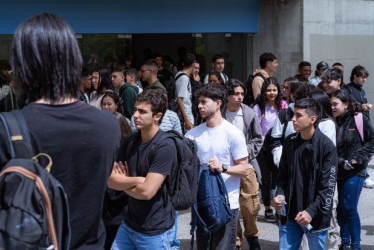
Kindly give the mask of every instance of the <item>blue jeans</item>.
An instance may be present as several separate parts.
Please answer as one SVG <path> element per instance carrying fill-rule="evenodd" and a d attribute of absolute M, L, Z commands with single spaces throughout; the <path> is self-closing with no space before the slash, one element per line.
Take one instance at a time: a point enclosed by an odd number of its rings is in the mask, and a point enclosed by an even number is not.
<path fill-rule="evenodd" d="M 292 220 L 288 220 L 286 225 L 280 225 L 279 230 L 279 250 L 298 250 L 300 246 L 304 234 L 304 232 L 308 240 L 309 249 L 316 250 L 320 249 L 322 250 L 326 249 L 326 242 L 327 234 L 328 230 L 321 231 L 315 232 L 310 232 L 306 230 L 306 228 L 301 227 L 296 221 Z"/>
<path fill-rule="evenodd" d="M 141 233 L 135 231 L 130 228 L 123 222 L 119 228 L 111 249 L 114 250 L 135 250 L 146 249 L 144 250 L 153 249 L 158 249 L 167 250 L 171 249 L 172 244 L 174 235 L 174 226 L 170 229 L 162 234 L 156 235 L 149 235 Z"/>
<path fill-rule="evenodd" d="M 338 223 L 340 227 L 340 234 L 342 243 L 353 246 L 357 249 L 361 249 L 360 243 L 361 239 L 360 236 L 361 230 L 361 226 L 360 219 L 357 208 L 359 199 L 363 186 L 365 178 L 357 176 L 353 176 L 345 180 L 338 181 L 338 196 L 337 217 Z"/>
<path fill-rule="evenodd" d="M 175 222 L 174 227 L 175 231 L 173 239 L 172 247 L 175 249 L 179 249 L 180 245 L 180 240 L 177 239 L 177 235 L 178 223 L 178 212 L 176 209 L 175 214 Z"/>
<path fill-rule="evenodd" d="M 204 233 L 199 229 L 199 225 L 196 233 L 196 239 L 197 249 L 200 250 L 214 249 L 215 250 L 231 250 L 236 249 L 237 224 L 239 216 L 239 209 L 232 209 L 232 217 L 230 221 L 222 228 L 215 232 L 210 234 Z"/>

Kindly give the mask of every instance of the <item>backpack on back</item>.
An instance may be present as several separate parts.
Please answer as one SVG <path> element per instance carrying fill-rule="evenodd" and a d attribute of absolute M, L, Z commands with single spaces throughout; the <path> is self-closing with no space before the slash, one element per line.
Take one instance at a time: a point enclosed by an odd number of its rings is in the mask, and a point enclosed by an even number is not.
<path fill-rule="evenodd" d="M 249 75 L 247 82 L 245 83 L 246 93 L 243 100 L 243 103 L 251 107 L 252 107 L 255 101 L 255 99 L 253 96 L 253 92 L 252 85 L 254 78 L 259 76 L 260 77 L 264 80 L 265 80 L 265 76 L 258 72 L 259 73 L 257 73 L 253 75 Z"/>
<path fill-rule="evenodd" d="M 173 167 L 170 174 L 165 181 L 166 190 L 175 209 L 178 210 L 185 210 L 192 206 L 196 201 L 198 185 L 199 168 L 200 164 L 197 155 L 197 148 L 196 143 L 173 130 L 165 132 L 163 136 L 154 141 L 149 156 L 150 161 L 154 156 L 157 143 L 166 139 L 171 138 L 175 144 L 178 162 Z M 134 133 L 132 136 L 126 150 L 126 158 L 130 154 L 129 149 L 134 145 L 134 141 L 136 138 L 140 138 L 140 133 Z"/>
<path fill-rule="evenodd" d="M 8 138 L 1 138 L 9 143 L 9 154 L 11 158 L 1 169 L 0 176 L 0 249 L 69 249 L 70 239 L 70 232 L 68 206 L 66 195 L 62 186 L 49 172 L 52 165 L 52 160 L 47 154 L 41 153 L 33 157 L 31 142 L 27 126 L 21 112 L 17 110 L 10 113 L 4 113 L 0 114 L 0 119 L 4 126 Z M 41 156 L 45 157 L 49 160 L 49 164 L 45 169 L 39 165 L 38 160 Z"/>
<path fill-rule="evenodd" d="M 167 93 L 169 105 L 169 109 L 170 109 L 175 112 L 177 112 L 176 109 L 177 108 L 173 108 L 174 106 L 171 107 L 173 101 L 176 100 L 176 82 L 181 76 L 185 75 L 188 76 L 184 73 L 180 73 L 180 74 L 174 76 L 174 75 L 171 77 L 167 85 Z"/>

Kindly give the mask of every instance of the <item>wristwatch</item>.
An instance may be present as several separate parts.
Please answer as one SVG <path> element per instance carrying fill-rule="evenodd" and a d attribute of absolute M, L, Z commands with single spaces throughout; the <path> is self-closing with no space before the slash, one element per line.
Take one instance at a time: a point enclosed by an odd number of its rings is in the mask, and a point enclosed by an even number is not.
<path fill-rule="evenodd" d="M 225 173 L 227 171 L 228 167 L 227 165 L 223 164 L 222 165 L 222 172 Z"/>

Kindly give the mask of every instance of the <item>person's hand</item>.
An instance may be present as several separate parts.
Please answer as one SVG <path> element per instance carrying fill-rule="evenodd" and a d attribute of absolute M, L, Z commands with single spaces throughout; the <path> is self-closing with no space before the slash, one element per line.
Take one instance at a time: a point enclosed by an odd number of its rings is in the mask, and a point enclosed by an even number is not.
<path fill-rule="evenodd" d="M 129 176 L 129 174 L 127 162 L 126 161 L 124 165 L 120 160 L 117 164 L 117 162 L 114 163 L 113 170 L 114 173 L 123 175 L 128 176 Z"/>
<path fill-rule="evenodd" d="M 274 204 L 274 206 L 275 210 L 279 211 L 282 210 L 282 201 L 286 200 L 285 199 L 285 196 L 281 195 L 277 195 L 277 196 L 273 198 Z M 286 201 L 285 204 L 287 204 Z"/>
<path fill-rule="evenodd" d="M 348 162 L 348 164 L 350 163 L 346 160 L 345 162 L 344 169 L 349 171 L 353 169 L 347 165 Z M 356 160 L 352 159 L 351 162 L 351 164 L 355 164 L 358 162 Z"/>
<path fill-rule="evenodd" d="M 193 75 L 193 79 L 196 81 L 200 81 L 200 77 L 197 73 L 196 75 Z"/>
<path fill-rule="evenodd" d="M 222 163 L 221 164 L 217 158 L 213 158 L 215 159 L 210 159 L 207 165 L 208 165 L 211 171 L 213 172 L 217 172 L 221 173 L 223 172 Z"/>
<path fill-rule="evenodd" d="M 309 224 L 310 224 L 311 220 L 311 219 L 308 213 L 304 211 L 300 212 L 296 215 L 295 220 L 300 226 L 305 227 Z"/>
<path fill-rule="evenodd" d="M 364 103 L 366 104 L 362 104 L 362 107 L 363 111 L 367 111 L 371 109 L 372 108 L 372 104 L 368 103 Z"/>
<path fill-rule="evenodd" d="M 191 122 L 187 120 L 185 123 L 185 128 L 188 130 L 192 129 L 194 127 L 192 123 Z"/>
<path fill-rule="evenodd" d="M 13 79 L 12 81 L 9 82 L 9 86 L 11 87 L 15 87 L 15 83 Z"/>

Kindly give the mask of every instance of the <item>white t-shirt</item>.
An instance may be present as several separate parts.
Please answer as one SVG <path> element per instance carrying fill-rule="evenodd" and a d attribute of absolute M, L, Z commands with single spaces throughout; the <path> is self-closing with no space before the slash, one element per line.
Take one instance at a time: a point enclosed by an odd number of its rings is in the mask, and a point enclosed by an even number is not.
<path fill-rule="evenodd" d="M 192 107 L 191 98 L 192 92 L 190 80 L 188 76 L 186 75 L 181 75 L 176 81 L 176 96 L 178 97 L 182 97 L 183 99 L 183 103 L 186 114 L 189 120 L 193 125 L 194 123 L 194 118 L 192 112 Z M 181 72 L 181 71 L 177 73 L 176 77 L 183 72 Z"/>
<path fill-rule="evenodd" d="M 198 126 L 187 132 L 186 137 L 197 142 L 197 154 L 201 163 L 208 163 L 210 159 L 216 158 L 223 164 L 225 164 L 230 167 L 236 165 L 235 161 L 244 158 L 248 156 L 246 144 L 243 132 L 227 121 L 225 119 L 219 126 L 212 128 L 207 127 L 205 123 Z M 222 177 L 225 183 L 228 194 L 231 209 L 238 209 L 239 207 L 240 181 L 241 177 L 222 173 Z"/>

